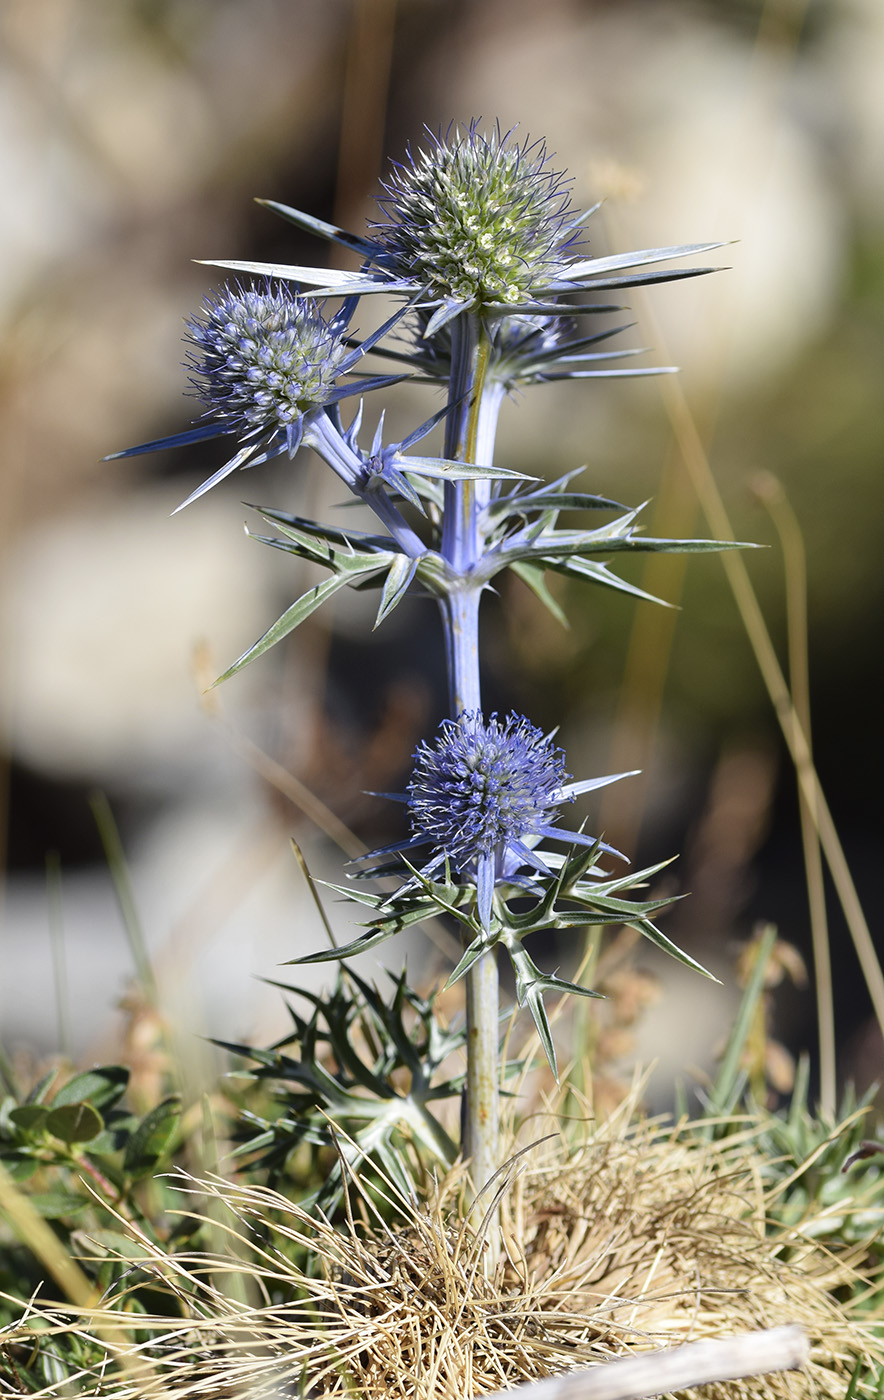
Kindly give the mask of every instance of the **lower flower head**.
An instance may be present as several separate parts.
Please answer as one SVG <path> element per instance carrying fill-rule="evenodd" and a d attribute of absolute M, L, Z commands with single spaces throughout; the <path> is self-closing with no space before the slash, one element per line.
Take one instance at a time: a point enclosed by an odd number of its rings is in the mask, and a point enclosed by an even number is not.
<path fill-rule="evenodd" d="M 575 234 L 568 220 L 569 195 L 565 178 L 550 168 L 542 143 L 520 145 L 497 128 L 485 136 L 474 123 L 465 131 L 454 126 L 445 136 L 433 137 L 433 145 L 410 156 L 385 185 L 381 203 L 389 220 L 372 228 L 382 253 L 376 259 L 395 276 L 405 276 L 420 282 L 439 297 L 468 305 L 523 303 L 559 273 Z"/>
<path fill-rule="evenodd" d="M 526 719 L 511 713 L 502 721 L 494 714 L 486 721 L 479 712 L 466 712 L 457 721 L 444 720 L 439 737 L 431 744 L 423 743 L 416 752 L 413 776 L 407 788 L 408 809 L 414 837 L 432 844 L 449 859 L 457 872 L 474 865 L 478 857 L 504 853 L 508 845 L 539 834 L 549 825 L 555 806 L 565 800 L 563 788 L 568 779 L 562 750 Z"/>
<path fill-rule="evenodd" d="M 313 302 L 296 295 L 285 286 L 269 287 L 262 291 L 228 287 L 205 301 L 202 316 L 188 322 L 188 342 L 196 348 L 187 358 L 196 391 L 212 413 L 229 424 L 232 430 L 296 427 L 305 413 L 330 401 L 342 361 L 350 354 L 337 328 L 324 320 Z"/>

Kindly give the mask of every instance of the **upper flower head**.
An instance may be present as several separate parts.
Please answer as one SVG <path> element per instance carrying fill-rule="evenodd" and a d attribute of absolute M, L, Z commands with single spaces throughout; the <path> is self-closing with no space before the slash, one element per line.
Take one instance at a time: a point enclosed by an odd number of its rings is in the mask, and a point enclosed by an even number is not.
<path fill-rule="evenodd" d="M 314 302 L 297 297 L 285 284 L 259 291 L 227 287 L 205 301 L 202 316 L 188 321 L 189 341 L 196 351 L 187 357 L 196 391 L 207 405 L 210 413 L 228 424 L 230 430 L 290 429 L 299 423 L 304 414 L 333 400 L 336 380 L 350 352 L 342 341 L 341 328 L 321 317 Z"/>
<path fill-rule="evenodd" d="M 519 144 L 498 129 L 483 135 L 473 122 L 466 131 L 455 126 L 408 159 L 385 184 L 381 203 L 389 219 L 372 230 L 380 249 L 374 259 L 396 277 L 409 277 L 446 301 L 473 306 L 523 304 L 564 270 L 574 236 L 574 223 L 568 219 L 569 194 L 564 176 L 550 168 L 543 143 Z"/>

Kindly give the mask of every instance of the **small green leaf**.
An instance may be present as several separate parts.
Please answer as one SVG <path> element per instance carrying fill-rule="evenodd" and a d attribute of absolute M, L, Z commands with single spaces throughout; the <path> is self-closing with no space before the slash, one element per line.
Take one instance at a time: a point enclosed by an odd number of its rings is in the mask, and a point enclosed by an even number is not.
<path fill-rule="evenodd" d="M 25 1102 L 29 1105 L 34 1104 L 40 1104 L 45 1102 L 51 1085 L 56 1078 L 57 1070 L 53 1069 L 48 1072 L 35 1086 L 28 1095 Z"/>
<path fill-rule="evenodd" d="M 568 493 L 556 491 L 551 490 L 509 495 L 491 503 L 487 509 L 489 518 L 496 520 L 547 510 L 559 511 L 566 510 L 585 510 L 598 509 L 624 511 L 624 507 L 620 503 L 608 498 L 582 493 Z"/>
<path fill-rule="evenodd" d="M 515 470 L 501 467 L 462 462 L 454 459 L 415 456 L 409 455 L 397 459 L 397 467 L 404 473 L 444 480 L 502 480 L 535 481 L 537 478 Z"/>
<path fill-rule="evenodd" d="M 0 1152 L 0 1162 L 11 1180 L 15 1182 L 25 1182 L 35 1173 L 39 1165 L 39 1160 L 23 1152 L 13 1151 Z"/>
<path fill-rule="evenodd" d="M 27 1198 L 30 1205 L 41 1216 L 48 1219 L 62 1219 L 81 1212 L 85 1209 L 88 1203 L 83 1197 L 59 1190 L 42 1193 L 29 1194 Z"/>
<path fill-rule="evenodd" d="M 9 1114 L 10 1121 L 18 1128 L 29 1135 L 37 1131 L 41 1131 L 48 1113 L 46 1106 L 34 1104 L 26 1104 L 12 1110 Z"/>
<path fill-rule="evenodd" d="M 449 976 L 443 990 L 447 990 L 456 984 L 472 967 L 478 959 L 495 946 L 499 940 L 497 936 L 483 934 L 473 939 L 464 952 L 461 958 Z"/>
<path fill-rule="evenodd" d="M 123 1168 L 128 1176 L 138 1179 L 152 1173 L 168 1150 L 176 1133 L 180 1111 L 180 1101 L 176 1095 L 162 1102 L 146 1115 L 131 1136 L 124 1155 Z"/>
<path fill-rule="evenodd" d="M 329 598 L 343 587 L 384 568 L 389 556 L 380 555 L 334 574 L 302 595 L 263 635 L 258 641 L 237 659 L 214 683 L 219 684 L 235 675 L 251 661 L 262 655 L 294 630 Z"/>
<path fill-rule="evenodd" d="M 88 1103 L 98 1110 L 109 1108 L 123 1096 L 129 1083 L 130 1070 L 122 1064 L 96 1067 L 76 1075 L 59 1089 L 53 1100 L 53 1108 L 59 1108 L 68 1104 Z"/>
<path fill-rule="evenodd" d="M 676 960 L 714 982 L 718 983 L 719 979 L 679 948 L 670 940 L 649 920 L 642 919 L 633 921 L 621 920 L 628 926 L 634 928 L 662 951 L 671 956 Z"/>
<path fill-rule="evenodd" d="M 401 926 L 388 928 L 382 927 L 373 927 L 348 944 L 332 949 L 325 950 L 286 961 L 283 965 L 301 965 L 342 960 L 372 948 L 401 931 Z"/>
<path fill-rule="evenodd" d="M 138 1122 L 137 1116 L 124 1110 L 113 1109 L 104 1115 L 104 1130 L 90 1144 L 90 1154 L 108 1154 L 124 1149 Z"/>
<path fill-rule="evenodd" d="M 566 615 L 550 591 L 545 582 L 544 577 L 545 570 L 543 565 L 530 564 L 523 561 L 510 564 L 511 571 L 519 577 L 530 589 L 563 628 L 569 629 L 569 622 Z"/>
<path fill-rule="evenodd" d="M 550 1024 L 543 999 L 542 987 L 535 984 L 526 989 L 519 1005 L 527 1005 L 534 1021 L 537 1033 L 553 1075 L 558 1083 L 557 1057 Z"/>
<path fill-rule="evenodd" d="M 104 1124 L 101 1116 L 91 1104 L 84 1102 L 75 1102 L 53 1108 L 46 1117 L 44 1129 L 69 1145 L 94 1140 L 103 1130 Z"/>
<path fill-rule="evenodd" d="M 540 559 L 541 564 L 552 571 L 563 575 L 598 584 L 626 594 L 633 597 L 669 608 L 673 605 L 611 573 L 605 564 L 573 557 L 566 559 L 550 557 Z"/>

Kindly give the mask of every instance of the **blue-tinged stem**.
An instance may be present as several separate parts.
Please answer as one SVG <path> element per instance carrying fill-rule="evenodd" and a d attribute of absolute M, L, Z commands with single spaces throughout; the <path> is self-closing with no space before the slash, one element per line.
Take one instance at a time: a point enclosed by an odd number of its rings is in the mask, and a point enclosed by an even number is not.
<path fill-rule="evenodd" d="M 412 558 L 418 558 L 426 552 L 426 547 L 404 519 L 399 510 L 383 490 L 357 491 L 360 497 L 373 511 L 405 554 Z"/>
<path fill-rule="evenodd" d="M 495 442 L 500 410 L 507 393 L 506 385 L 493 378 L 489 377 L 486 381 L 480 401 L 476 436 L 476 461 L 484 465 L 492 465 L 494 461 Z M 485 504 L 490 496 L 493 483 L 488 479 L 476 483 L 480 504 Z"/>
<path fill-rule="evenodd" d="M 452 407 L 446 419 L 444 456 L 452 460 L 475 461 L 469 450 L 475 451 L 476 429 L 481 399 L 481 384 L 476 382 L 479 377 L 480 338 L 486 346 L 484 358 L 487 362 L 487 343 L 482 336 L 479 318 L 473 314 L 463 314 L 451 322 L 451 365 L 449 385 L 449 401 Z M 468 574 L 476 560 L 479 548 L 475 503 L 475 482 L 455 481 L 445 483 L 441 553 L 457 574 Z"/>
<path fill-rule="evenodd" d="M 475 581 L 474 568 L 481 555 L 480 510 L 487 492 L 479 490 L 485 483 L 459 481 L 446 483 L 441 552 L 451 569 L 451 583 L 440 601 L 446 640 L 451 714 L 454 719 L 466 711 L 481 712 L 478 629 L 481 584 Z M 467 975 L 467 1089 L 463 1153 L 470 1160 L 473 1185 L 478 1192 L 499 1168 L 499 1088 L 498 1043 L 499 990 L 496 956 L 492 953 L 480 958 Z M 493 425 L 496 413 L 482 415 L 491 346 L 478 315 L 462 315 L 452 322 L 452 358 L 449 394 L 453 407 L 446 422 L 445 455 L 452 459 L 491 465 L 493 451 Z"/>
<path fill-rule="evenodd" d="M 477 587 L 459 589 L 455 586 L 440 598 L 445 637 L 451 717 L 455 718 L 467 711 L 481 711 L 481 698 L 478 643 L 478 616 L 481 592 Z"/>
<path fill-rule="evenodd" d="M 303 441 L 315 450 L 355 495 L 364 501 L 381 521 L 389 533 L 405 554 L 412 558 L 418 558 L 426 552 L 426 547 L 383 489 L 366 489 L 364 485 L 365 466 L 357 454 L 344 439 L 327 414 L 321 412 L 313 414 L 305 422 Z"/>

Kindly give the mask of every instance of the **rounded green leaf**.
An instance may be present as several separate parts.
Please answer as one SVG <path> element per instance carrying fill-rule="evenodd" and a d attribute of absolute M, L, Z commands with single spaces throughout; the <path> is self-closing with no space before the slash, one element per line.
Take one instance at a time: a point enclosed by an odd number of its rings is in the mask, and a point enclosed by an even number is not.
<path fill-rule="evenodd" d="M 11 1180 L 18 1183 L 28 1180 L 35 1172 L 40 1164 L 37 1158 L 15 1151 L 0 1152 L 0 1163 Z"/>
<path fill-rule="evenodd" d="M 127 1067 L 119 1065 L 97 1066 L 76 1075 L 60 1088 L 54 1097 L 53 1104 L 55 1108 L 71 1104 L 87 1102 L 97 1109 L 105 1109 L 116 1103 L 124 1094 L 128 1085 L 130 1072 Z"/>
<path fill-rule="evenodd" d="M 34 1104 L 25 1104 L 10 1111 L 9 1120 L 19 1129 L 25 1133 L 29 1134 L 42 1130 L 48 1111 L 45 1106 Z"/>
<path fill-rule="evenodd" d="M 139 1121 L 137 1116 L 121 1109 L 113 1109 L 102 1115 L 104 1119 L 104 1131 L 90 1143 L 90 1155 L 109 1154 L 123 1150 L 126 1146 Z"/>
<path fill-rule="evenodd" d="M 40 1193 L 29 1194 L 27 1198 L 29 1203 L 35 1211 L 43 1217 L 49 1219 L 62 1219 L 83 1211 L 88 1203 L 84 1198 L 64 1191 L 59 1190 Z"/>
<path fill-rule="evenodd" d="M 91 1104 L 83 1102 L 76 1102 L 53 1108 L 48 1114 L 44 1125 L 45 1129 L 69 1145 L 93 1140 L 104 1130 L 104 1124 L 101 1116 Z"/>

